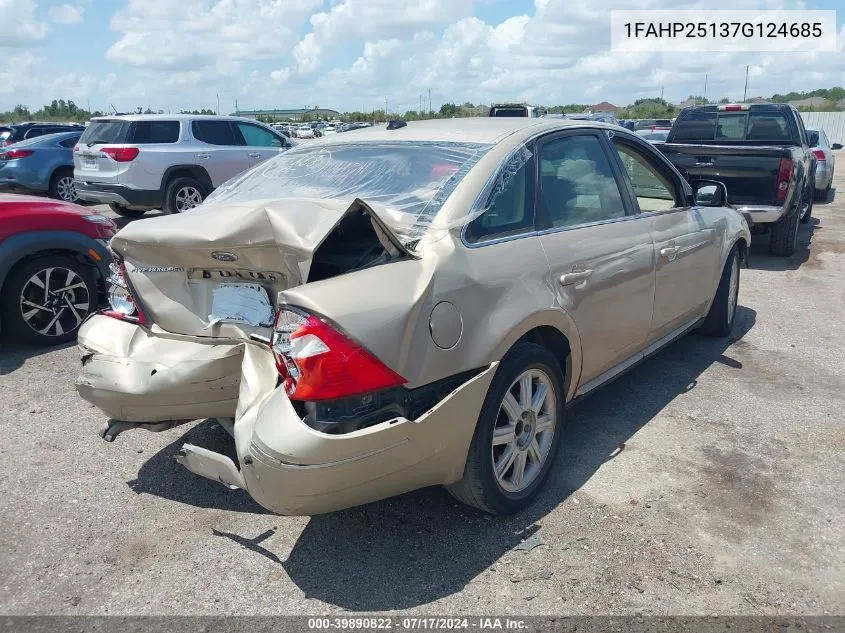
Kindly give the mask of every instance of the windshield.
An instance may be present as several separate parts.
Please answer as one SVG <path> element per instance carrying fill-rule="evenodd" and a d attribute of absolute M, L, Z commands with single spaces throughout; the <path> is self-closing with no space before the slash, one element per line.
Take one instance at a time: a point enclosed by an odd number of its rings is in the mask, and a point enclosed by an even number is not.
<path fill-rule="evenodd" d="M 393 217 L 384 218 L 407 243 L 420 237 L 456 186 L 471 168 L 491 148 L 490 144 L 439 142 L 376 142 L 296 147 L 219 186 L 207 199 L 207 203 L 217 202 L 238 203 L 279 198 L 330 199 L 358 198 L 387 207 Z"/>

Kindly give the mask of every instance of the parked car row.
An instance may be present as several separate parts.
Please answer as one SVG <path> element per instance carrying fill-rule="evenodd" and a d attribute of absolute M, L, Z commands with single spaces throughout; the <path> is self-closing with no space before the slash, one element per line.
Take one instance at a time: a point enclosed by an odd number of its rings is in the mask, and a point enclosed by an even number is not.
<path fill-rule="evenodd" d="M 113 262 L 108 282 L 109 309 L 86 320 L 78 334 L 83 361 L 77 391 L 111 418 L 100 433 L 109 441 L 128 428 L 159 430 L 189 419 L 215 417 L 233 435 L 233 457 L 186 443 L 177 458 L 191 472 L 248 492 L 263 506 L 284 514 L 316 514 L 380 499 L 424 486 L 442 484 L 458 499 L 490 513 L 512 513 L 530 504 L 545 482 L 561 442 L 568 403 L 581 398 L 693 329 L 718 337 L 730 333 L 736 312 L 741 267 L 752 238 L 744 216 L 728 205 L 723 184 L 707 180 L 687 180 L 658 149 L 630 131 L 592 120 L 494 117 L 420 122 L 362 130 L 301 144 L 217 188 L 199 208 L 129 224 L 111 239 Z"/>

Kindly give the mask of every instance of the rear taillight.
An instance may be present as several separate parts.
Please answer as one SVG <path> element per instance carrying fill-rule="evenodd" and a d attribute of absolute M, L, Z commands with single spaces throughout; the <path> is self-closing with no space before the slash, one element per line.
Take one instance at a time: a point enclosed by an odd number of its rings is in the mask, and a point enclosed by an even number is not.
<path fill-rule="evenodd" d="M 107 280 L 108 288 L 108 298 L 111 309 L 103 311 L 103 314 L 114 318 L 136 322 L 146 325 L 149 321 L 140 309 L 131 293 L 131 289 L 126 277 L 126 272 L 124 264 L 111 263 L 109 267 L 110 273 Z"/>
<path fill-rule="evenodd" d="M 287 308 L 280 308 L 276 315 L 271 343 L 277 368 L 283 380 L 288 395 L 291 399 L 314 401 L 342 398 L 376 391 L 401 385 L 408 382 L 347 336 L 316 316 Z"/>
<path fill-rule="evenodd" d="M 789 158 L 782 158 L 780 161 L 777 184 L 777 200 L 785 200 L 787 193 L 791 179 L 793 168 L 793 161 Z"/>
<path fill-rule="evenodd" d="M 813 150 L 813 153 L 818 161 L 824 161 L 826 160 L 824 151 L 822 150 Z"/>
<path fill-rule="evenodd" d="M 31 156 L 35 152 L 32 150 L 15 149 L 0 153 L 0 160 L 10 160 L 19 159 Z"/>
<path fill-rule="evenodd" d="M 139 154 L 140 150 L 136 147 L 103 147 L 100 151 L 109 156 L 114 160 L 118 162 L 132 162 Z"/>

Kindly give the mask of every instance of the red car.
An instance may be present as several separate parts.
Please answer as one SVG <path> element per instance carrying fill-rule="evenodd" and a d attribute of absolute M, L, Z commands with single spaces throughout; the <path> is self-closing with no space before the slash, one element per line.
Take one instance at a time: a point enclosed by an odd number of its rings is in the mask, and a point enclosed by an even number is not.
<path fill-rule="evenodd" d="M 108 240 L 116 233 L 117 227 L 111 219 L 78 205 L 44 198 L 11 194 L 0 194 L 0 326 L 5 337 L 10 340 L 46 345 L 62 343 L 74 339 L 80 324 L 98 307 L 100 291 L 109 273 L 110 256 L 107 247 Z"/>

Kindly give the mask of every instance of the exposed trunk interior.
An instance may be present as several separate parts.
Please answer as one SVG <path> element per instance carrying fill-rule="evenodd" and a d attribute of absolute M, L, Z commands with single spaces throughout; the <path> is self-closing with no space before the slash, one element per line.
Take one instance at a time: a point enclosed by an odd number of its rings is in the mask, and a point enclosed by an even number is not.
<path fill-rule="evenodd" d="M 381 242 L 368 212 L 358 212 L 346 215 L 315 251 L 307 282 L 315 282 L 387 262 L 391 260 L 392 256 Z"/>

